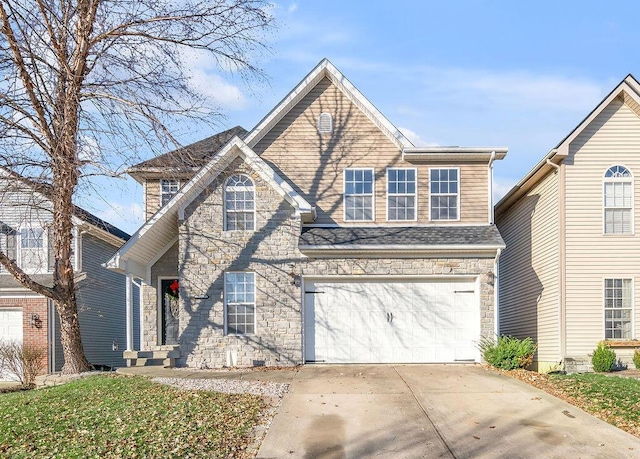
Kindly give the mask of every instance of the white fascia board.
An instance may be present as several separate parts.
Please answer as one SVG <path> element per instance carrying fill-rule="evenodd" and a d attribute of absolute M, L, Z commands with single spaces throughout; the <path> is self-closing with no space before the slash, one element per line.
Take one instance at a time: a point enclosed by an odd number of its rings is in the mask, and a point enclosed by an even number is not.
<path fill-rule="evenodd" d="M 555 148 L 558 150 L 559 154 L 567 156 L 569 153 L 569 146 L 596 117 L 617 97 L 624 91 L 637 103 L 640 104 L 640 98 L 635 89 L 631 87 L 625 79 L 608 94 L 598 106 L 596 106 L 592 112 Z"/>
<path fill-rule="evenodd" d="M 326 57 L 273 109 L 260 121 L 244 139 L 247 145 L 252 148 L 304 97 L 325 77 L 329 78 L 333 84 L 371 120 L 399 149 L 413 147 L 412 143 L 340 72 Z"/>
<path fill-rule="evenodd" d="M 507 147 L 437 147 L 415 148 L 405 148 L 403 151 L 403 160 L 409 161 L 413 160 L 434 161 L 490 161 L 493 155 L 495 160 L 501 160 L 505 158 L 508 151 Z"/>
<path fill-rule="evenodd" d="M 335 248 L 326 250 L 326 246 L 319 247 L 317 246 L 300 246 L 299 249 L 304 256 L 315 258 L 334 258 L 338 257 L 353 258 L 469 258 L 473 257 L 484 258 L 494 258 L 500 249 L 499 247 L 493 247 L 484 249 L 474 248 L 467 248 L 463 250 L 455 250 L 443 248 L 439 249 L 433 249 L 427 248 L 421 249 L 417 249 L 412 246 L 405 249 L 400 248 L 388 249 L 374 248 L 370 247 L 366 249 L 346 248 Z"/>

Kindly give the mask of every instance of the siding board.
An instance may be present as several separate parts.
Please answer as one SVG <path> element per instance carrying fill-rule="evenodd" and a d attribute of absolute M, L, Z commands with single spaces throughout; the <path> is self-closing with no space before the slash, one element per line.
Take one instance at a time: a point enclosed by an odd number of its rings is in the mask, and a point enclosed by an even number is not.
<path fill-rule="evenodd" d="M 512 207 L 498 219 L 497 226 L 506 244 L 506 248 L 500 258 L 499 312 L 500 316 L 500 333 L 521 338 L 531 337 L 538 343 L 537 362 L 551 362 L 560 360 L 559 305 L 559 287 L 558 283 L 559 263 L 559 222 L 557 209 L 558 201 L 558 177 L 556 173 L 551 173 L 525 195 Z"/>
<path fill-rule="evenodd" d="M 567 354 L 579 356 L 592 352 L 599 340 L 604 339 L 603 279 L 609 277 L 622 277 L 635 279 L 634 304 L 638 306 L 640 298 L 638 294 L 638 261 L 640 257 L 640 245 L 637 241 L 637 235 L 627 236 L 603 235 L 602 223 L 603 215 L 603 197 L 602 180 L 605 172 L 611 165 L 622 164 L 629 168 L 634 175 L 634 204 L 633 218 L 637 234 L 638 228 L 638 213 L 637 206 L 640 202 L 640 186 L 636 183 L 640 172 L 640 119 L 631 107 L 616 99 L 570 144 L 570 154 L 566 161 L 568 165 L 566 182 L 567 200 L 566 220 L 567 224 L 566 261 Z M 640 337 L 637 311 L 634 326 L 634 338 Z"/>

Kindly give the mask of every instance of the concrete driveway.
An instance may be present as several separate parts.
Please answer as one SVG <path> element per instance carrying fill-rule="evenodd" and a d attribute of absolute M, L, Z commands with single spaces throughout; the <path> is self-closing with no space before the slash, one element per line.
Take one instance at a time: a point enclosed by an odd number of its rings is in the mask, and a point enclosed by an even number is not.
<path fill-rule="evenodd" d="M 445 365 L 360 365 L 340 366 L 306 365 L 296 374 L 259 451 L 257 458 L 313 458 L 317 459 L 366 458 L 635 458 L 640 457 L 640 440 L 542 391 L 479 366 Z"/>

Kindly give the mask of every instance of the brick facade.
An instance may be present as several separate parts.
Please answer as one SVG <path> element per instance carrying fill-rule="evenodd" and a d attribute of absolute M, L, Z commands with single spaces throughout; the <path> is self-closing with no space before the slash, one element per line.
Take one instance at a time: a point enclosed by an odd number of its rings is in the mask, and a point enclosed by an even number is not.
<path fill-rule="evenodd" d="M 297 248 L 301 224 L 292 207 L 283 198 L 240 159 L 236 159 L 186 208 L 184 221 L 180 222 L 177 264 L 181 285 L 181 302 L 179 327 L 181 358 L 178 364 L 200 368 L 227 366 L 230 355 L 238 366 L 263 365 L 293 365 L 303 363 L 302 346 L 302 332 L 301 287 L 295 285 L 294 276 L 316 276 L 339 275 L 357 276 L 372 275 L 386 276 L 419 275 L 473 275 L 479 279 L 481 333 L 486 336 L 494 335 L 493 258 L 463 258 L 449 259 L 427 258 L 367 258 L 315 259 L 304 257 Z M 241 336 L 226 335 L 224 328 L 224 275 L 225 271 L 251 271 L 256 273 L 256 334 Z M 223 184 L 231 173 L 244 173 L 253 179 L 256 191 L 256 232 L 223 232 Z M 152 269 L 152 286 L 145 287 L 145 304 L 148 312 L 149 342 L 157 338 L 157 300 L 155 286 L 160 272 L 169 272 L 174 259 L 172 254 L 164 256 Z"/>
<path fill-rule="evenodd" d="M 23 345 L 39 347 L 46 349 L 47 353 L 42 362 L 43 367 L 42 374 L 48 373 L 48 354 L 49 350 L 48 341 L 48 299 L 41 297 L 13 298 L 4 298 L 0 297 L 0 308 L 21 308 L 23 313 Z M 31 319 L 33 315 L 37 315 L 40 320 L 35 323 L 39 326 L 31 326 Z"/>

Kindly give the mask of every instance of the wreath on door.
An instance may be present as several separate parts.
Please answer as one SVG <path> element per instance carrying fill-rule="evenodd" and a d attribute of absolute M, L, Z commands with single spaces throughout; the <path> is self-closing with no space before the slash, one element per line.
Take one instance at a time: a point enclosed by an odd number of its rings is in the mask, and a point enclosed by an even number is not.
<path fill-rule="evenodd" d="M 165 300 L 168 304 L 171 315 L 176 319 L 178 319 L 179 311 L 179 288 L 180 288 L 178 280 L 174 280 L 167 288 L 165 292 Z"/>

